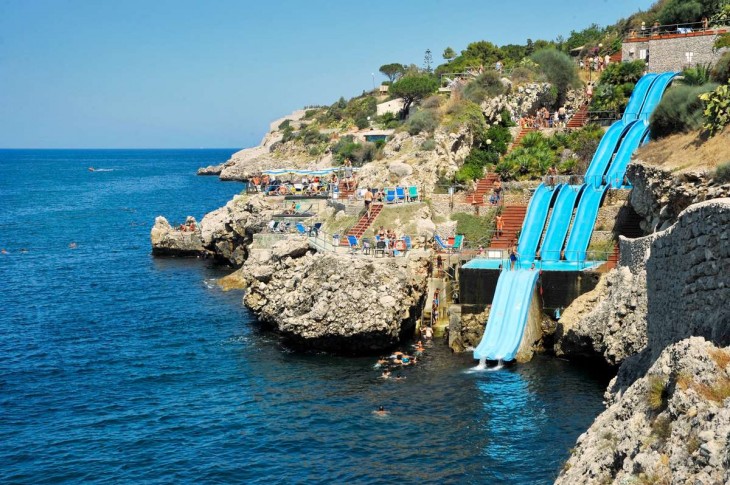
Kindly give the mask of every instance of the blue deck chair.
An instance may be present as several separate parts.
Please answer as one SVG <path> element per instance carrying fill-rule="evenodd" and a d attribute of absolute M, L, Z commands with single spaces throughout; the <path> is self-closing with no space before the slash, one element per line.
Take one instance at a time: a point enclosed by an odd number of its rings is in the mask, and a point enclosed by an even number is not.
<path fill-rule="evenodd" d="M 322 222 L 316 222 L 312 227 L 310 231 L 310 235 L 315 236 L 317 236 L 323 224 Z"/>
<path fill-rule="evenodd" d="M 444 242 L 438 234 L 434 235 L 434 239 L 441 249 L 448 251 L 452 247 L 445 243 Z"/>
<path fill-rule="evenodd" d="M 356 237 L 352 235 L 347 235 L 347 238 L 350 249 L 352 253 L 356 253 L 359 248 L 357 237 Z"/>
<path fill-rule="evenodd" d="M 407 235 L 402 237 L 405 243 L 406 247 L 406 253 L 412 249 L 412 244 L 411 237 Z"/>
<path fill-rule="evenodd" d="M 459 234 L 455 236 L 454 243 L 452 249 L 453 250 L 457 252 L 461 250 L 461 247 L 463 243 L 464 237 L 463 235 Z"/>
<path fill-rule="evenodd" d="M 405 202 L 406 197 L 405 190 L 403 187 L 396 187 L 395 190 L 396 194 L 397 202 Z"/>
<path fill-rule="evenodd" d="M 390 204 L 396 202 L 396 194 L 394 189 L 386 189 L 385 202 Z"/>
<path fill-rule="evenodd" d="M 411 201 L 418 201 L 419 197 L 418 190 L 417 186 L 410 186 L 408 189 L 408 195 Z"/>
<path fill-rule="evenodd" d="M 307 235 L 309 234 L 309 230 L 300 222 L 297 222 L 295 226 L 295 227 L 297 231 L 300 235 Z"/>

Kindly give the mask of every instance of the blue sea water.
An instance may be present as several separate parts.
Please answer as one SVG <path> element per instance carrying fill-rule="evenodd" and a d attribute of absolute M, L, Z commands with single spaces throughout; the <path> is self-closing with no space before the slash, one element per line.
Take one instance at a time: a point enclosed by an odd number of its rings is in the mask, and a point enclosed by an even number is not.
<path fill-rule="evenodd" d="M 405 381 L 380 380 L 372 358 L 351 358 L 290 352 L 274 335 L 263 330 L 241 303 L 241 293 L 220 291 L 213 282 L 227 271 L 197 260 L 155 259 L 150 256 L 149 232 L 155 216 L 162 214 L 177 223 L 189 214 L 199 219 L 241 190 L 241 185 L 193 175 L 197 167 L 225 161 L 234 150 L 0 150 L 0 246 L 9 253 L 0 256 L 0 483 L 304 483 L 551 483 L 578 437 L 600 411 L 605 382 L 566 362 L 543 357 L 494 372 L 474 372 L 470 353 L 455 356 L 436 341 L 416 368 L 404 369 Z M 392 412 L 384 418 L 371 414 L 381 404 Z"/>

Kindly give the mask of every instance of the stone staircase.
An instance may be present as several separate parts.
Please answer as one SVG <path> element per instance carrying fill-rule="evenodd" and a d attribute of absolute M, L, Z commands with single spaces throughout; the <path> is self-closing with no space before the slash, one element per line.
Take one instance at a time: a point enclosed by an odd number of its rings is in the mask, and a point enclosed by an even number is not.
<path fill-rule="evenodd" d="M 369 219 L 366 212 L 365 212 L 355 225 L 349 229 L 346 235 L 353 235 L 359 239 L 365 232 L 367 230 L 383 209 L 383 204 L 373 203 L 371 207 L 371 216 Z M 345 240 L 346 243 L 346 237 Z"/>
<path fill-rule="evenodd" d="M 523 127 L 520 131 L 510 147 L 509 148 L 508 153 L 518 147 L 522 141 L 525 136 L 529 133 L 537 131 L 537 129 L 533 127 Z"/>
<path fill-rule="evenodd" d="M 351 183 L 350 186 L 352 187 L 351 190 L 347 190 L 344 181 L 340 181 L 338 185 L 339 193 L 338 197 L 343 200 L 347 200 L 351 197 L 355 196 L 357 188 L 355 183 Z"/>
<path fill-rule="evenodd" d="M 588 118 L 588 103 L 584 103 L 578 110 L 571 118 L 567 125 L 567 128 L 572 129 L 580 128 L 586 125 Z"/>
<path fill-rule="evenodd" d="M 505 206 L 501 214 L 504 222 L 503 234 L 498 238 L 493 238 L 489 248 L 498 249 L 507 249 L 512 245 L 517 243 L 517 234 L 521 229 L 527 210 L 527 206 L 523 205 L 510 205 Z"/>
<path fill-rule="evenodd" d="M 475 205 L 480 206 L 484 205 L 484 196 L 492 193 L 494 181 L 499 180 L 499 175 L 491 172 L 486 174 L 484 178 L 480 179 L 477 183 L 476 188 L 474 192 L 466 195 L 466 202 Z"/>

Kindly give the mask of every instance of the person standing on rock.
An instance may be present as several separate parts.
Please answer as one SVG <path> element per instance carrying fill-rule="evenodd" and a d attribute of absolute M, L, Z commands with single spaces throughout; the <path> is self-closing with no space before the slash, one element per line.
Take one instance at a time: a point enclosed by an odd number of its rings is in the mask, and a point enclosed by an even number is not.
<path fill-rule="evenodd" d="M 367 219 L 370 220 L 371 218 L 371 207 L 373 200 L 373 194 L 370 188 L 368 187 L 364 195 L 364 203 L 367 216 Z"/>

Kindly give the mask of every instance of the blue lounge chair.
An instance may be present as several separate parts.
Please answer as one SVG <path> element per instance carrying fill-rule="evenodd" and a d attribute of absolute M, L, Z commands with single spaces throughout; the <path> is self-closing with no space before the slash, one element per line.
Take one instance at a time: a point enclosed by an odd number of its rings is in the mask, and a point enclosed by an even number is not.
<path fill-rule="evenodd" d="M 313 236 L 317 236 L 323 224 L 322 222 L 316 222 L 312 227 L 310 231 L 310 235 Z"/>
<path fill-rule="evenodd" d="M 419 197 L 418 190 L 417 186 L 410 186 L 408 189 L 408 194 L 410 201 L 418 201 Z"/>
<path fill-rule="evenodd" d="M 395 203 L 396 201 L 396 194 L 394 189 L 386 189 L 385 202 L 390 204 L 391 203 Z"/>
<path fill-rule="evenodd" d="M 309 234 L 309 230 L 300 222 L 297 222 L 295 226 L 295 227 L 297 231 L 300 235 L 307 235 Z"/>
<path fill-rule="evenodd" d="M 403 187 L 396 187 L 395 190 L 396 194 L 397 202 L 405 202 L 406 197 L 405 190 Z"/>
<path fill-rule="evenodd" d="M 352 253 L 356 253 L 359 248 L 357 237 L 356 237 L 352 235 L 347 235 L 347 237 L 348 243 Z"/>
<path fill-rule="evenodd" d="M 457 252 L 461 250 L 461 247 L 463 243 L 464 237 L 463 235 L 459 234 L 455 236 L 454 243 L 452 249 L 452 250 Z"/>
<path fill-rule="evenodd" d="M 412 244 L 411 237 L 407 235 L 402 237 L 406 245 L 406 252 L 410 251 L 412 248 Z"/>

